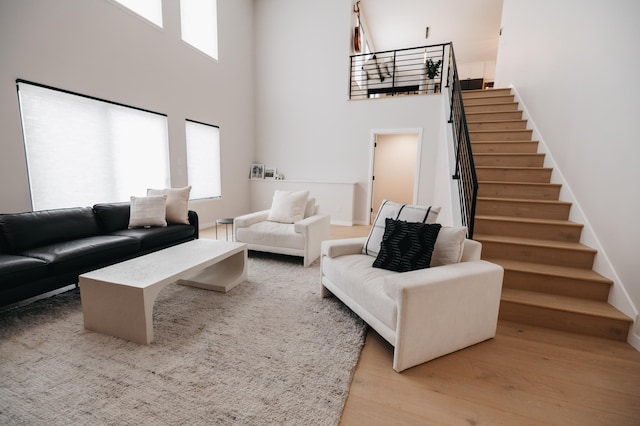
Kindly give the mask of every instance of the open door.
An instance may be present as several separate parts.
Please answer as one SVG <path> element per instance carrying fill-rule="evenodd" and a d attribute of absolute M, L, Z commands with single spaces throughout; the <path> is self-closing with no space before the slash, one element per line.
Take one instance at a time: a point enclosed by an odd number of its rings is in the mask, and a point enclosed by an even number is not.
<path fill-rule="evenodd" d="M 419 137 L 418 133 L 375 133 L 374 138 L 373 168 L 370 223 L 372 224 L 383 200 L 387 199 L 399 203 L 413 204 L 415 197 L 415 187 L 417 172 L 419 146 L 418 145 Z"/>

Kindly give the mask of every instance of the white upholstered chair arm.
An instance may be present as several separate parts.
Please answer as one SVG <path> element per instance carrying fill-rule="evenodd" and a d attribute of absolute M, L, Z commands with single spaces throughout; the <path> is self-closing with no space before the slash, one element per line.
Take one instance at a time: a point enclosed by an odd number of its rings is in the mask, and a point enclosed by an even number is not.
<path fill-rule="evenodd" d="M 364 245 L 366 241 L 366 237 L 360 237 L 356 238 L 323 241 L 321 255 L 333 258 L 345 255 L 354 254 L 361 254 Z"/>
<path fill-rule="evenodd" d="M 483 336 L 486 340 L 495 336 L 503 274 L 503 267 L 481 260 L 477 260 L 391 275 L 384 277 L 384 292 L 397 302 L 398 310 L 393 368 L 398 372 L 440 356 L 463 348 L 475 342 L 469 342 L 468 336 Z"/>
<path fill-rule="evenodd" d="M 240 216 L 234 218 L 234 228 L 241 228 L 250 226 L 256 223 L 264 221 L 268 219 L 269 210 L 262 210 L 264 211 L 255 212 Z"/>
<path fill-rule="evenodd" d="M 313 260 L 317 259 L 320 255 L 321 245 L 322 241 L 329 239 L 330 227 L 330 215 L 320 215 L 311 216 L 295 223 L 294 224 L 294 231 L 304 235 L 305 247 L 304 266 L 306 267 L 310 265 Z"/>

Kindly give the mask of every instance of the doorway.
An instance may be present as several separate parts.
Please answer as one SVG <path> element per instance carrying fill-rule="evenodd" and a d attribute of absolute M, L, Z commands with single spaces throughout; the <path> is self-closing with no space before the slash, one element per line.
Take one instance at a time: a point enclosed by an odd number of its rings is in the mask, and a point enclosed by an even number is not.
<path fill-rule="evenodd" d="M 416 130 L 399 132 L 387 131 L 373 131 L 373 143 L 370 218 L 370 224 L 374 221 L 379 208 L 383 200 L 387 199 L 398 203 L 409 204 L 415 204 L 417 190 L 418 172 L 421 132 Z"/>

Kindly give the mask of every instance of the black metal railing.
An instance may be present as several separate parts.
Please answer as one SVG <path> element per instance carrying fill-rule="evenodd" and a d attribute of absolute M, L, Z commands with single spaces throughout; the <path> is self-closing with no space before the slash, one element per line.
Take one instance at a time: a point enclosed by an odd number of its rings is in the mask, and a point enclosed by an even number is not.
<path fill-rule="evenodd" d="M 404 94 L 416 94 L 437 93 L 441 92 L 441 86 L 446 44 L 419 47 L 359 54 L 350 56 L 350 78 L 349 99 L 357 99 L 374 98 Z"/>
<path fill-rule="evenodd" d="M 463 103 L 461 87 L 457 69 L 453 46 L 451 42 L 449 51 L 447 81 L 447 86 L 449 90 L 450 104 L 450 116 L 449 121 L 452 127 L 454 149 L 456 154 L 455 171 L 452 178 L 458 180 L 458 188 L 462 220 L 462 224 L 468 228 L 468 238 L 472 238 L 474 230 L 474 221 L 478 188 L 478 184 L 466 119 Z"/>

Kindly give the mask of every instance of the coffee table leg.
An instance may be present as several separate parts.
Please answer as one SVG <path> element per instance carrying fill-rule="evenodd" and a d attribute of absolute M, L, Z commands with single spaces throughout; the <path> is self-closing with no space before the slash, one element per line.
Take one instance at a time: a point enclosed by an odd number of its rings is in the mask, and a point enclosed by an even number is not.
<path fill-rule="evenodd" d="M 153 304 L 160 289 L 148 288 L 147 290 L 100 281 L 88 279 L 81 277 L 79 281 L 84 324 L 86 329 L 122 338 L 140 344 L 147 344 L 153 341 Z"/>
<path fill-rule="evenodd" d="M 234 254 L 192 276 L 179 280 L 178 283 L 184 285 L 222 292 L 227 292 L 239 284 L 247 279 L 247 274 L 248 252 L 246 248 Z"/>

